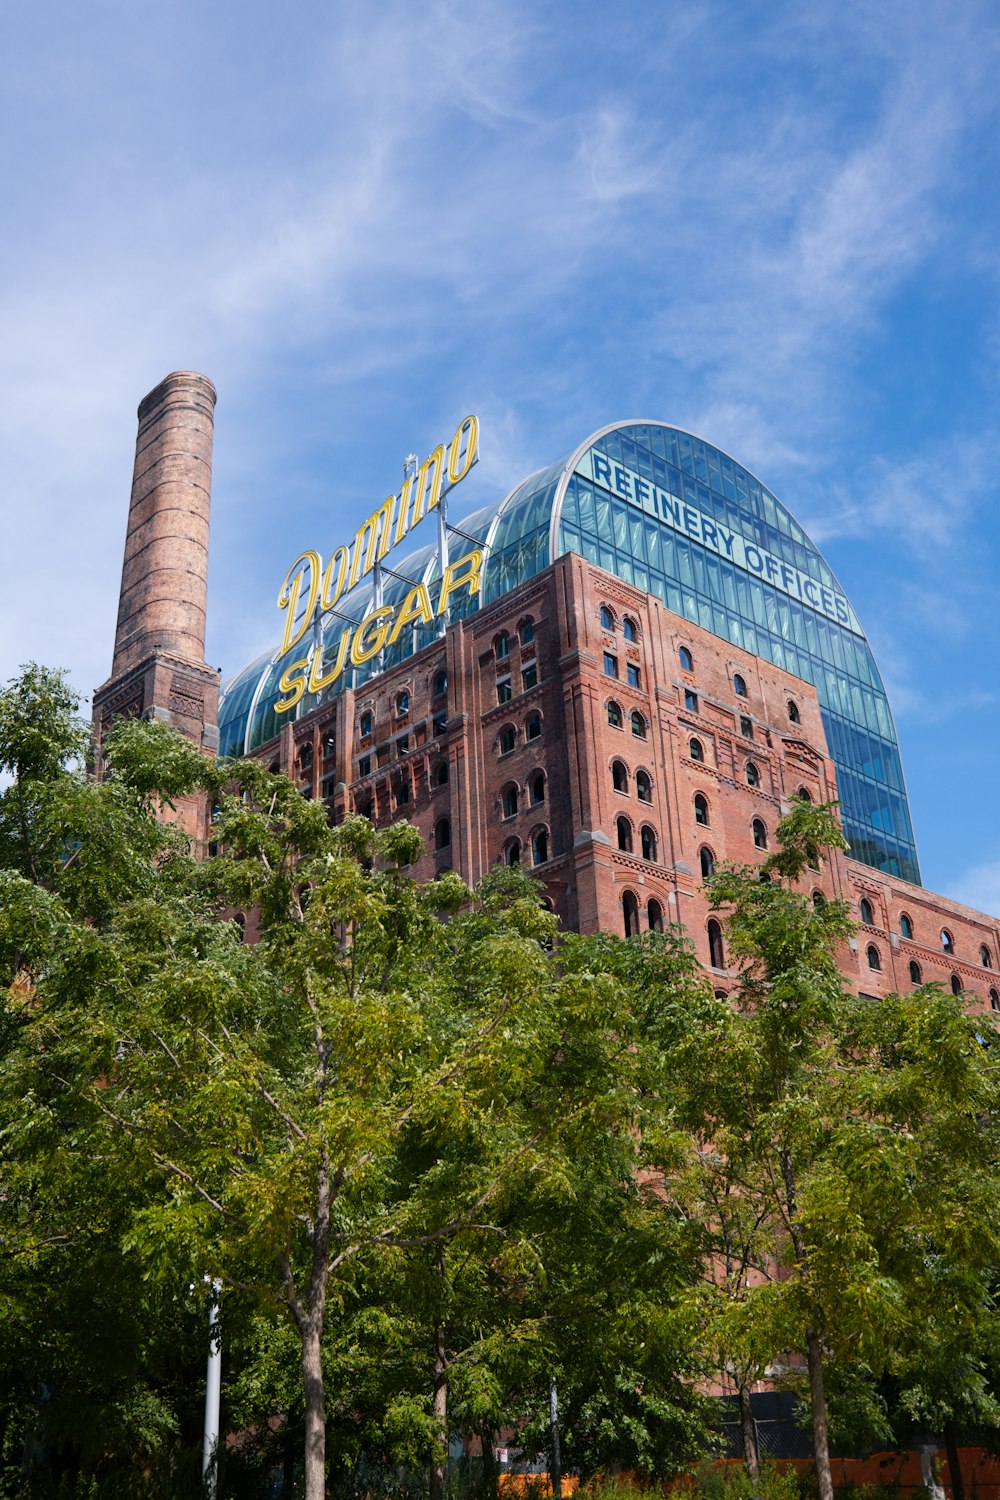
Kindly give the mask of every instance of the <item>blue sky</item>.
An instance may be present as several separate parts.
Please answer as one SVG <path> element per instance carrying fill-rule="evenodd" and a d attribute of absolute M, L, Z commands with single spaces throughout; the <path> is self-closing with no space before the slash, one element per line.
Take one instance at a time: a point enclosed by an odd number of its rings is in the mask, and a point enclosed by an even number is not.
<path fill-rule="evenodd" d="M 926 885 L 1000 913 L 996 588 L 1000 527 L 998 99 L 1000 15 L 990 3 L 628 3 L 267 3 L 177 0 L 169 7 L 53 1 L 7 9 L 0 35 L 4 232 L 0 238 L 0 450 L 4 454 L 0 680 L 30 657 L 66 667 L 84 695 L 109 671 L 138 399 L 172 368 L 202 369 L 218 385 L 209 658 L 229 674 L 277 637 L 276 592 L 285 565 L 303 544 L 329 550 L 397 484 L 402 458 L 447 437 L 468 410 L 483 422 L 482 462 L 458 494 L 471 510 L 615 418 L 659 418 L 705 435 L 757 473 L 822 545 L 870 636 L 895 711 Z"/>

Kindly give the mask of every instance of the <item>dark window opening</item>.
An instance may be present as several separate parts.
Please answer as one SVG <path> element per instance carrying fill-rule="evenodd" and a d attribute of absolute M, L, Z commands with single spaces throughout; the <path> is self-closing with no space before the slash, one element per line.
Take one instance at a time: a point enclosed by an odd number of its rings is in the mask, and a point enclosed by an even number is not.
<path fill-rule="evenodd" d="M 634 710 L 630 716 L 631 731 L 634 736 L 643 739 L 647 737 L 647 727 L 645 719 L 641 712 Z"/>
<path fill-rule="evenodd" d="M 505 819 L 515 816 L 518 810 L 518 788 L 512 785 L 503 790 L 501 796 L 502 814 Z"/>
<path fill-rule="evenodd" d="M 627 642 L 634 643 L 638 642 L 638 630 L 634 621 L 626 615 L 623 619 L 622 630 L 624 638 Z"/>
<path fill-rule="evenodd" d="M 951 977 L 950 984 L 952 992 L 955 996 L 961 995 L 963 987 L 961 981 L 958 976 L 953 974 Z"/>
<path fill-rule="evenodd" d="M 624 934 L 626 938 L 639 935 L 639 908 L 636 896 L 631 891 L 623 892 L 623 910 Z"/>
<path fill-rule="evenodd" d="M 768 845 L 768 836 L 766 827 L 761 819 L 755 818 L 752 823 L 752 834 L 754 846 L 759 849 L 767 849 Z"/>
<path fill-rule="evenodd" d="M 788 717 L 790 722 L 796 724 L 800 723 L 800 712 L 797 705 L 793 700 L 789 700 L 787 706 Z"/>
<path fill-rule="evenodd" d="M 532 618 L 527 618 L 519 625 L 519 638 L 522 646 L 529 644 L 535 639 L 535 626 Z"/>
<path fill-rule="evenodd" d="M 540 829 L 532 837 L 532 863 L 537 866 L 546 862 L 549 858 L 548 849 L 548 836 L 546 830 Z"/>
<path fill-rule="evenodd" d="M 436 766 L 433 773 L 433 781 L 435 785 L 440 786 L 446 785 L 449 780 L 449 767 L 447 761 L 441 761 Z"/>
<path fill-rule="evenodd" d="M 736 695 L 743 698 L 747 698 L 747 686 L 745 680 L 740 673 L 735 673 L 733 680 L 733 684 Z"/>
<path fill-rule="evenodd" d="M 359 731 L 361 736 L 364 737 L 371 735 L 373 727 L 373 715 L 369 710 L 361 715 L 359 723 Z"/>
<path fill-rule="evenodd" d="M 866 952 L 867 960 L 869 968 L 874 971 L 881 971 L 881 961 L 879 951 L 877 947 L 873 945 L 868 945 Z"/>
<path fill-rule="evenodd" d="M 760 774 L 757 768 L 753 762 L 748 762 L 746 768 L 746 779 L 749 786 L 755 788 L 760 786 Z"/>
<path fill-rule="evenodd" d="M 432 690 L 434 696 L 441 696 L 447 692 L 448 684 L 447 670 L 441 669 L 434 674 Z"/>
<path fill-rule="evenodd" d="M 630 687 L 638 690 L 641 686 L 641 674 L 639 666 L 633 663 L 627 663 L 627 682 Z"/>
<path fill-rule="evenodd" d="M 521 673 L 522 687 L 522 691 L 529 691 L 537 685 L 538 679 L 538 671 L 537 666 L 533 663 L 523 668 Z"/>
<path fill-rule="evenodd" d="M 753 725 L 751 719 L 744 715 L 740 717 L 740 731 L 742 736 L 751 740 L 754 738 Z"/>
<path fill-rule="evenodd" d="M 922 982 L 922 972 L 919 963 L 912 959 L 909 964 L 909 977 L 912 984 L 919 986 Z"/>
<path fill-rule="evenodd" d="M 541 716 L 537 713 L 531 713 L 525 721 L 525 738 L 529 741 L 539 738 L 542 732 L 542 723 Z"/>
<path fill-rule="evenodd" d="M 618 659 L 614 654 L 605 652 L 603 658 L 603 666 L 604 674 L 610 677 L 618 678 Z"/>
<path fill-rule="evenodd" d="M 980 949 L 980 954 L 981 966 L 987 969 L 992 967 L 991 955 L 989 950 L 984 944 Z"/>
<path fill-rule="evenodd" d="M 608 631 L 613 631 L 615 627 L 615 621 L 613 613 L 605 604 L 600 607 L 600 623 L 602 628 Z"/>
<path fill-rule="evenodd" d="M 624 763 L 617 760 L 612 763 L 612 768 L 613 786 L 616 791 L 628 793 L 628 771 Z"/>
<path fill-rule="evenodd" d="M 514 750 L 516 742 L 516 731 L 513 726 L 504 726 L 501 730 L 498 739 L 499 750 L 501 754 L 509 753 Z"/>
<path fill-rule="evenodd" d="M 681 646 L 678 653 L 679 663 L 682 670 L 689 672 L 693 671 L 693 661 L 692 654 L 686 646 Z"/>
<path fill-rule="evenodd" d="M 654 862 L 657 858 L 657 842 L 655 830 L 644 824 L 641 830 L 641 846 L 643 859 Z"/>
<path fill-rule="evenodd" d="M 408 691 L 401 691 L 397 697 L 396 704 L 396 711 L 398 716 L 403 716 L 409 713 L 410 705 L 410 696 Z"/>
<path fill-rule="evenodd" d="M 699 854 L 701 874 L 703 880 L 708 880 L 714 875 L 715 869 L 715 863 L 713 851 L 707 847 L 702 847 Z"/>
<path fill-rule="evenodd" d="M 631 826 L 627 818 L 620 816 L 616 821 L 618 849 L 623 852 L 632 853 L 632 833 Z"/>
<path fill-rule="evenodd" d="M 545 801 L 545 776 L 543 772 L 538 772 L 531 777 L 529 781 L 529 798 L 532 805 L 538 805 Z"/>
<path fill-rule="evenodd" d="M 707 925 L 710 956 L 710 964 L 713 969 L 725 969 L 725 956 L 723 938 L 721 926 L 717 920 L 711 919 Z"/>
<path fill-rule="evenodd" d="M 447 716 L 443 715 L 434 716 L 432 723 L 432 728 L 434 737 L 440 737 L 446 734 L 448 726 Z"/>
<path fill-rule="evenodd" d="M 663 932 L 663 909 L 661 903 L 655 899 L 650 899 L 647 904 L 647 918 L 648 926 L 651 931 Z"/>
<path fill-rule="evenodd" d="M 506 845 L 504 852 L 504 862 L 509 866 L 518 866 L 520 863 L 520 841 L 515 839 Z"/>
<path fill-rule="evenodd" d="M 451 838 L 450 821 L 446 817 L 438 820 L 435 826 L 435 849 L 440 850 L 450 846 Z"/>
<path fill-rule="evenodd" d="M 653 799 L 652 792 L 652 783 L 649 774 L 643 770 L 639 770 L 636 774 L 636 791 L 638 799 L 645 803 L 651 803 Z"/>
<path fill-rule="evenodd" d="M 954 943 L 952 935 L 948 929 L 942 929 L 940 935 L 942 948 L 945 953 L 954 953 Z"/>
<path fill-rule="evenodd" d="M 684 705 L 687 710 L 691 712 L 697 713 L 699 709 L 698 695 L 692 689 L 685 689 L 684 694 Z"/>
<path fill-rule="evenodd" d="M 689 742 L 689 753 L 691 760 L 703 763 L 705 758 L 703 746 L 699 739 L 695 738 L 691 738 Z"/>
<path fill-rule="evenodd" d="M 709 805 L 707 799 L 703 794 L 700 793 L 695 795 L 694 802 L 695 820 L 698 825 L 705 826 L 709 826 Z"/>
<path fill-rule="evenodd" d="M 912 940 L 913 936 L 913 929 L 911 919 L 907 914 L 903 913 L 899 919 L 901 937 L 907 940 Z"/>
<path fill-rule="evenodd" d="M 501 631 L 496 638 L 494 646 L 495 652 L 495 656 L 499 659 L 504 659 L 508 657 L 510 652 L 510 635 L 505 631 Z"/>
<path fill-rule="evenodd" d="M 511 701 L 513 694 L 510 677 L 498 679 L 496 686 L 497 702 L 501 705 Z"/>
<path fill-rule="evenodd" d="M 870 925 L 874 925 L 874 916 L 873 909 L 870 902 L 867 898 L 862 898 L 860 902 L 860 917 L 863 924 Z"/>
<path fill-rule="evenodd" d="M 619 704 L 613 700 L 609 700 L 607 704 L 607 714 L 608 722 L 611 727 L 621 728 L 623 724 L 623 717 L 622 710 Z"/>

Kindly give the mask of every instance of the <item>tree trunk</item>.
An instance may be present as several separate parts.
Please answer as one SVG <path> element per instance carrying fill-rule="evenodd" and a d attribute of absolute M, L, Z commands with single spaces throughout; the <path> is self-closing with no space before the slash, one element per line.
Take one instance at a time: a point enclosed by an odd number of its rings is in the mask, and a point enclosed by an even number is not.
<path fill-rule="evenodd" d="M 483 1482 L 483 1490 L 485 1495 L 492 1499 L 498 1494 L 497 1467 L 493 1447 L 493 1433 L 488 1427 L 481 1430 L 480 1437 L 482 1456 Z"/>
<path fill-rule="evenodd" d="M 959 1459 L 956 1430 L 953 1422 L 949 1421 L 944 1425 L 944 1435 L 953 1500 L 965 1500 L 965 1489 Z"/>
<path fill-rule="evenodd" d="M 551 1448 L 550 1471 L 551 1492 L 554 1500 L 562 1500 L 562 1480 L 558 1404 L 558 1394 L 556 1381 L 554 1377 L 550 1380 L 550 1426 Z"/>
<path fill-rule="evenodd" d="M 759 1473 L 759 1457 L 755 1424 L 750 1399 L 750 1393 L 747 1384 L 740 1382 L 738 1386 L 738 1394 L 740 1418 L 743 1446 L 743 1454 L 746 1471 L 751 1480 L 756 1480 Z"/>
<path fill-rule="evenodd" d="M 305 1404 L 305 1479 L 304 1500 L 324 1500 L 325 1488 L 325 1408 L 320 1331 L 316 1319 L 311 1318 L 302 1338 L 302 1367 Z"/>
<path fill-rule="evenodd" d="M 434 1379 L 432 1405 L 435 1444 L 430 1473 L 430 1500 L 444 1500 L 448 1453 L 447 1408 L 448 1383 L 445 1334 L 443 1325 L 435 1327 L 434 1340 Z"/>
<path fill-rule="evenodd" d="M 828 1428 L 825 1395 L 821 1343 L 818 1333 L 814 1330 L 809 1330 L 806 1337 L 811 1406 L 814 1460 L 818 1487 L 819 1500 L 833 1500 L 834 1495 L 829 1452 Z"/>

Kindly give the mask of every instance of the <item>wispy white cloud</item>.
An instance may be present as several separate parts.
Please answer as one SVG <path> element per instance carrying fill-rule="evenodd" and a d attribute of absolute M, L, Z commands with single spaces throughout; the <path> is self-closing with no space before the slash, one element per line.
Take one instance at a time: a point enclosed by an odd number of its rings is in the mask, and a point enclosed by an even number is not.
<path fill-rule="evenodd" d="M 950 885 L 945 893 L 952 899 L 967 905 L 980 912 L 1000 912 L 1000 859 L 984 861 L 972 866 Z"/>

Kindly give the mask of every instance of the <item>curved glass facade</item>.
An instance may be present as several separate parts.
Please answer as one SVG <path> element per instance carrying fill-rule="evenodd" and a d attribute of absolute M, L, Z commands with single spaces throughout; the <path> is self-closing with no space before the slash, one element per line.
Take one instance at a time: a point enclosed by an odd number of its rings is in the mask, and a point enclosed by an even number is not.
<path fill-rule="evenodd" d="M 704 441 L 659 422 L 617 425 L 596 434 L 566 459 L 528 478 L 500 502 L 461 522 L 462 534 L 476 539 L 487 551 L 479 600 L 459 595 L 451 618 L 495 601 L 570 550 L 660 599 L 669 610 L 811 683 L 815 687 L 837 776 L 844 825 L 853 858 L 919 884 L 918 864 L 894 726 L 877 666 L 856 616 L 827 563 L 785 507 L 749 471 Z M 219 711 L 222 753 L 251 751 L 278 734 L 278 682 L 289 660 L 304 653 L 307 642 L 301 642 L 280 661 L 260 657 L 227 685 Z M 326 694 L 304 696 L 294 712 L 301 717 L 346 685 L 359 683 L 428 645 L 441 632 L 437 623 L 406 631 L 381 660 L 346 672 Z M 394 565 L 383 591 L 385 604 L 399 604 L 413 582 L 424 581 L 432 592 L 439 579 L 436 550 L 429 546 Z M 313 641 L 332 650 L 346 624 L 360 621 L 372 603 L 371 579 L 366 579 L 314 628 Z"/>

